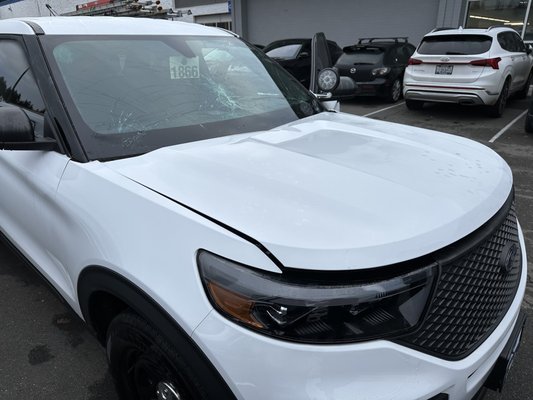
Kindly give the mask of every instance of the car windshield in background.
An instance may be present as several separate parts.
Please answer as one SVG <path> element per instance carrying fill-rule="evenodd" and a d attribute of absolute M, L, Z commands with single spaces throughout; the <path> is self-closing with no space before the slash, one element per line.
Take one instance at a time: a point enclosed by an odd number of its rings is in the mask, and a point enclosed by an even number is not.
<path fill-rule="evenodd" d="M 384 53 L 382 49 L 374 48 L 370 49 L 362 48 L 349 48 L 344 48 L 344 52 L 338 60 L 336 64 L 343 65 L 354 65 L 369 64 L 373 65 L 382 61 Z"/>
<path fill-rule="evenodd" d="M 278 47 L 271 50 L 267 50 L 266 53 L 269 57 L 273 58 L 284 59 L 292 59 L 296 57 L 300 50 L 302 46 L 301 44 L 291 44 Z"/>
<path fill-rule="evenodd" d="M 425 37 L 418 48 L 418 53 L 430 55 L 472 55 L 485 53 L 490 49 L 492 41 L 491 37 L 484 35 L 466 35 L 442 35 Z"/>
<path fill-rule="evenodd" d="M 90 159 L 120 158 L 144 153 L 165 146 L 238 133 L 270 129 L 276 126 L 323 111 L 318 101 L 276 63 L 257 50 L 232 37 L 152 36 L 125 36 L 80 37 L 49 36 L 43 39 L 53 71 L 61 91 L 71 98 L 66 103 Z"/>

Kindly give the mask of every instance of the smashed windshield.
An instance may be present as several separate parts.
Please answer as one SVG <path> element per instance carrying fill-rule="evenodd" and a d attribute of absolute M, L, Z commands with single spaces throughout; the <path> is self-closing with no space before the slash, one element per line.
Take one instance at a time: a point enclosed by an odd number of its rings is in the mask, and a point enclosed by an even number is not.
<path fill-rule="evenodd" d="M 270 129 L 276 126 L 323 111 L 316 99 L 280 67 L 265 56 L 234 37 L 198 37 L 178 36 L 110 37 L 49 37 L 43 39 L 61 92 L 71 99 L 66 103 L 90 159 L 115 158 L 140 154 L 164 146 L 244 132 Z"/>

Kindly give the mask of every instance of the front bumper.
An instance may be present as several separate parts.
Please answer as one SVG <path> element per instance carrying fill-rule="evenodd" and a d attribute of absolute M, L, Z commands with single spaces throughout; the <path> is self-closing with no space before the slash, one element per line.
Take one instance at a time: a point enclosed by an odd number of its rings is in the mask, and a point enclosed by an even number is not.
<path fill-rule="evenodd" d="M 335 98 L 340 99 L 347 99 L 362 96 L 386 96 L 390 88 L 392 83 L 389 79 L 383 78 L 377 78 L 371 81 L 356 81 L 349 77 L 345 76 L 340 76 L 341 82 L 338 89 L 333 93 Z"/>
<path fill-rule="evenodd" d="M 403 96 L 407 100 L 411 100 L 435 102 L 455 103 L 465 105 L 492 105 L 497 102 L 499 95 L 499 88 L 495 87 L 479 86 L 462 86 L 458 85 L 452 86 L 437 85 L 421 83 L 404 82 Z"/>
<path fill-rule="evenodd" d="M 468 93 L 454 92 L 419 90 L 407 89 L 404 94 L 404 99 L 409 100 L 437 102 L 455 103 L 465 105 L 484 105 L 485 103 L 478 93 Z"/>
<path fill-rule="evenodd" d="M 449 400 L 471 399 L 480 389 L 507 343 L 517 321 L 526 284 L 527 268 L 523 267 L 520 282 L 514 299 L 507 313 L 491 335 L 469 356 L 458 361 L 448 361 L 384 340 L 342 345 L 307 345 L 282 341 L 259 335 L 236 325 L 212 311 L 193 333 L 193 337 L 224 378 L 238 399 L 273 400 L 333 399 L 338 400 L 383 400 L 393 398 L 397 400 L 427 400 L 441 393 L 447 393 Z M 527 260 L 523 235 L 519 228 L 519 238 L 522 251 L 522 264 L 527 266 Z"/>

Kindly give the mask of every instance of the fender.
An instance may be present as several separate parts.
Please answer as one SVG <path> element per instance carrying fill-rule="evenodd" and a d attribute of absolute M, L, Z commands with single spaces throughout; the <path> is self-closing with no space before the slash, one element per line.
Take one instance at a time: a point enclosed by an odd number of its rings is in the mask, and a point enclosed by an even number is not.
<path fill-rule="evenodd" d="M 231 390 L 207 357 L 191 338 L 164 309 L 142 290 L 120 275 L 106 268 L 97 266 L 85 267 L 78 279 L 78 300 L 84 318 L 88 325 L 95 333 L 100 342 L 105 345 L 107 328 L 112 319 L 119 313 L 127 309 L 134 311 L 159 331 L 179 352 L 183 359 L 195 374 L 206 380 L 205 388 L 209 399 L 226 400 L 236 400 Z M 103 299 L 99 308 L 94 301 L 96 297 Z"/>

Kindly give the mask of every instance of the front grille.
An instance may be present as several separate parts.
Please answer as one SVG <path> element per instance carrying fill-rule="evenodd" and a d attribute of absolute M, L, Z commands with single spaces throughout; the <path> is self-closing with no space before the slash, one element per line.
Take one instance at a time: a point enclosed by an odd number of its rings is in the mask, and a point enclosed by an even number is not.
<path fill-rule="evenodd" d="M 464 358 L 478 347 L 496 327 L 508 310 L 515 296 L 521 276 L 521 255 L 519 250 L 509 271 L 504 273 L 500 264 L 501 253 L 509 242 L 514 242 L 519 246 L 517 222 L 514 206 L 512 206 L 503 222 L 488 234 L 482 241 L 460 258 L 441 266 L 441 270 L 432 301 L 422 325 L 413 333 L 403 337 L 398 341 L 409 346 L 442 358 L 451 359 Z"/>

